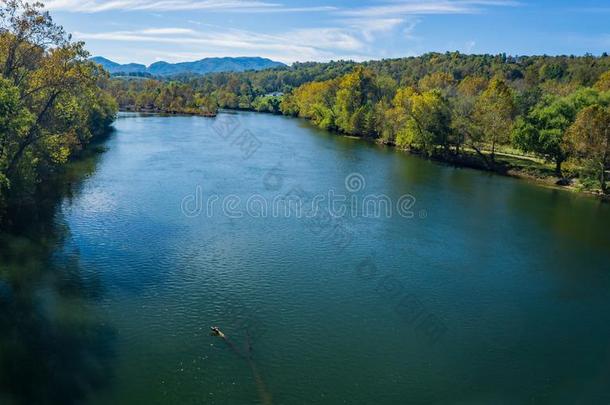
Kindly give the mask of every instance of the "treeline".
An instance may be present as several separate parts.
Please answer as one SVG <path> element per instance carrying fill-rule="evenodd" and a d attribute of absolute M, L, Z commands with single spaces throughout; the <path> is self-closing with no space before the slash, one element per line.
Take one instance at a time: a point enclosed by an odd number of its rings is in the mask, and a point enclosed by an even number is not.
<path fill-rule="evenodd" d="M 302 84 L 316 80 L 324 80 L 338 77 L 352 71 L 357 63 L 340 61 L 327 64 L 317 63 L 297 63 L 290 67 L 275 68 L 262 71 L 252 71 L 240 73 L 219 73 L 203 76 L 181 75 L 170 78 L 146 79 L 129 77 L 113 78 L 110 90 L 118 102 L 123 110 L 195 112 L 200 110 L 214 112 L 218 107 L 232 109 L 251 109 L 279 113 L 279 98 L 268 94 L 288 92 Z"/>
<path fill-rule="evenodd" d="M 198 90 L 192 85 L 178 81 L 168 81 L 151 79 L 145 80 L 134 78 L 122 78 L 121 80 L 113 79 L 107 89 L 115 98 L 122 110 L 129 111 L 168 113 L 177 113 L 207 115 L 216 115 L 218 108 L 218 103 L 215 95 L 209 93 L 205 94 Z"/>
<path fill-rule="evenodd" d="M 455 81 L 459 82 L 468 77 L 482 77 L 488 79 L 495 77 L 503 79 L 518 93 L 523 93 L 523 97 L 533 97 L 544 94 L 567 95 L 582 87 L 589 87 L 594 85 L 602 74 L 610 69 L 610 56 L 595 57 L 590 55 L 578 57 L 572 56 L 531 56 L 513 57 L 505 55 L 466 55 L 456 52 L 444 53 L 431 53 L 416 57 L 375 61 L 360 63 L 345 61 L 325 63 L 297 63 L 289 67 L 283 67 L 261 71 L 254 71 L 239 73 L 219 73 L 196 77 L 189 76 L 173 78 L 176 81 L 187 84 L 198 92 L 216 97 L 219 107 L 234 109 L 255 109 L 269 106 L 264 102 L 260 103 L 261 99 L 273 93 L 290 93 L 303 84 L 337 79 L 351 73 L 358 65 L 365 68 L 387 83 L 385 91 L 394 94 L 399 87 L 417 87 L 423 77 L 437 73 L 447 74 Z"/>
<path fill-rule="evenodd" d="M 348 75 L 333 80 L 304 84 L 282 99 L 280 106 L 281 113 L 308 118 L 320 127 L 354 135 L 376 138 L 386 143 L 421 151 L 453 160 L 463 154 L 475 153 L 488 169 L 496 169 L 496 153 L 499 147 L 511 146 L 524 153 L 532 153 L 555 165 L 555 174 L 562 178 L 562 164 L 572 158 L 578 165 L 584 177 L 594 177 L 599 180 L 599 188 L 606 193 L 606 173 L 610 164 L 610 71 L 599 76 L 593 87 L 576 87 L 567 95 L 543 90 L 541 86 L 521 89 L 501 76 L 467 76 L 460 81 L 450 74 L 438 72 L 426 75 L 415 85 L 401 86 L 361 65 Z"/>
<path fill-rule="evenodd" d="M 29 4 L 21 0 L 5 0 L 0 7 L 0 222 L 8 207 L 18 207 L 35 202 L 35 196 L 39 186 L 88 144 L 95 136 L 105 132 L 114 119 L 117 109 L 117 104 L 109 93 L 102 89 L 108 85 L 109 76 L 99 66 L 88 61 L 88 54 L 81 42 L 72 42 L 61 26 L 56 25 L 40 3 Z"/>

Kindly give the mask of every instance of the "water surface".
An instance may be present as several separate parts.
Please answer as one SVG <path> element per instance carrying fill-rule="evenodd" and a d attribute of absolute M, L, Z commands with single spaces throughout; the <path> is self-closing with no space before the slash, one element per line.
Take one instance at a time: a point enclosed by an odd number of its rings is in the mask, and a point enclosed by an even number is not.
<path fill-rule="evenodd" d="M 592 199 L 499 176 L 434 163 L 379 146 L 313 129 L 303 120 L 241 112 L 216 118 L 120 115 L 105 152 L 73 166 L 70 188 L 45 225 L 3 238 L 0 263 L 0 403 L 32 403 L 145 404 L 166 403 L 255 404 L 270 399 L 274 404 L 535 403 L 607 403 L 610 399 L 610 206 Z M 368 194 L 383 194 L 396 203 L 403 195 L 413 196 L 412 216 L 320 218 L 224 215 L 218 208 L 209 216 L 205 204 L 211 196 L 239 198 L 243 205 L 253 194 L 270 201 L 279 195 L 293 194 L 296 189 L 308 195 L 342 193 L 358 202 Z M 250 340 L 252 361 L 242 359 L 219 339 L 208 335 L 211 325 L 219 325 L 243 352 Z M 349 175 L 365 180 L 355 190 L 345 185 Z"/>

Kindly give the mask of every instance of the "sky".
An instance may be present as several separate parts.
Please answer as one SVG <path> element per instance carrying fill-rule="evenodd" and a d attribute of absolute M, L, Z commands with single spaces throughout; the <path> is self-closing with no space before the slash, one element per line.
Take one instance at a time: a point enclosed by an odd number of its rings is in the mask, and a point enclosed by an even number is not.
<path fill-rule="evenodd" d="M 506 53 L 512 55 L 610 53 L 610 1 L 573 0 L 271 0 L 48 0 L 43 2 L 56 21 L 72 33 L 74 39 L 85 41 L 90 52 L 96 56 L 103 56 L 120 63 L 140 63 L 148 65 L 161 60 L 171 62 L 192 61 L 208 57 L 237 56 L 261 56 L 286 63 L 348 59 L 359 61 L 420 55 L 427 52 L 459 51 L 466 53 Z"/>

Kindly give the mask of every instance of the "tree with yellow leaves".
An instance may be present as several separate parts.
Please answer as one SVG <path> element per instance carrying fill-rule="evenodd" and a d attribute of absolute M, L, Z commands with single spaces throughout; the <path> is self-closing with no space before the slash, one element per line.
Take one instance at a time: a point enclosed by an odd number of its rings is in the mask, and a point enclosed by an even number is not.
<path fill-rule="evenodd" d="M 475 105 L 474 115 L 474 119 L 480 130 L 481 139 L 479 141 L 488 145 L 491 151 L 490 160 L 492 166 L 495 162 L 495 152 L 498 145 L 505 144 L 509 142 L 513 124 L 515 109 L 513 93 L 504 80 L 497 78 L 492 79 L 487 88 L 478 99 Z"/>
<path fill-rule="evenodd" d="M 585 162 L 590 164 L 594 169 L 599 180 L 602 193 L 607 194 L 608 191 L 606 183 L 607 182 L 606 173 L 610 165 L 610 107 L 595 104 L 581 110 L 578 114 L 574 123 L 569 130 L 569 135 L 578 156 Z"/>

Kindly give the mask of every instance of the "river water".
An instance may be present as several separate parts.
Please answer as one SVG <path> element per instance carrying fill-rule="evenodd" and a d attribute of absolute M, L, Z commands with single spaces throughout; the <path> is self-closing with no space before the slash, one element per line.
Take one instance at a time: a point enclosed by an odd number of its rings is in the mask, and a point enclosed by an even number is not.
<path fill-rule="evenodd" d="M 302 120 L 252 113 L 223 113 L 216 118 L 121 115 L 102 151 L 71 166 L 65 181 L 67 189 L 48 217 L 0 239 L 0 403 L 179 404 L 394 404 L 417 403 L 496 404 L 534 403 L 541 404 L 609 403 L 610 389 L 610 206 L 589 198 L 491 174 L 435 163 L 380 146 L 314 129 Z M 230 342 L 210 335 L 210 326 L 219 326 Z"/>

